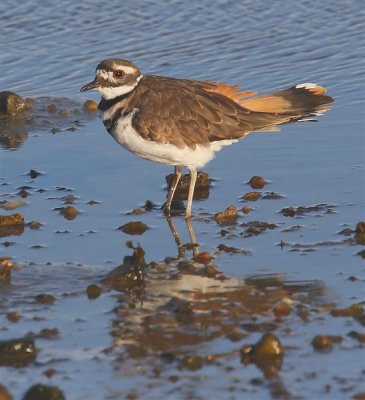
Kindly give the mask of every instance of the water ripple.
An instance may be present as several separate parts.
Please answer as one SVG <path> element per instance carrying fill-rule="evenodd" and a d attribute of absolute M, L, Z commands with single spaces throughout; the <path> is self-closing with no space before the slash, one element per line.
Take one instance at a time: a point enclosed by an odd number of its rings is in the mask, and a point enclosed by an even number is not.
<path fill-rule="evenodd" d="M 18 91 L 27 96 L 57 95 L 77 96 L 78 87 L 92 76 L 96 63 L 107 57 L 120 57 L 133 59 L 146 72 L 201 79 L 212 79 L 238 83 L 246 87 L 267 90 L 305 80 L 316 80 L 327 85 L 340 96 L 352 95 L 355 101 L 362 97 L 361 72 L 364 68 L 364 43 L 363 12 L 360 2 L 345 1 L 340 7 L 329 1 L 323 1 L 320 6 L 312 0 L 301 0 L 290 4 L 284 0 L 268 3 L 264 0 L 235 2 L 227 0 L 192 2 L 187 3 L 171 0 L 168 4 L 153 0 L 139 2 L 111 0 L 100 6 L 100 2 L 88 0 L 80 4 L 67 0 L 62 2 L 48 1 L 29 1 L 24 3 L 8 1 L 1 2 L 0 8 L 1 21 L 0 30 L 2 39 L 0 44 L 2 71 L 0 78 L 0 88 Z"/>

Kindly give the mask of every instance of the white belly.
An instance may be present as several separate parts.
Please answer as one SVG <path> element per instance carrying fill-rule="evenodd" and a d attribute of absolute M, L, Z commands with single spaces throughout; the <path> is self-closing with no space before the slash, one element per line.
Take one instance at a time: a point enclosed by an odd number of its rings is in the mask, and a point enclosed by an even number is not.
<path fill-rule="evenodd" d="M 232 143 L 234 141 L 228 140 L 211 143 L 209 147 L 197 145 L 195 149 L 187 147 L 181 149 L 171 144 L 162 144 L 143 139 L 135 130 L 132 125 L 132 121 L 134 113 L 130 113 L 125 117 L 120 119 L 111 133 L 115 140 L 125 148 L 131 152 L 145 159 L 174 166 L 183 166 L 197 168 L 201 168 L 214 157 L 214 152 L 220 150 L 221 147 Z"/>

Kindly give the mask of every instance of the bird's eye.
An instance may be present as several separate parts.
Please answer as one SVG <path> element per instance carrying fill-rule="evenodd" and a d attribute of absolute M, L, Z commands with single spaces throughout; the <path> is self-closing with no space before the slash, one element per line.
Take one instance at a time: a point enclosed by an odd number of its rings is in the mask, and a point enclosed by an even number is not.
<path fill-rule="evenodd" d="M 120 79 L 121 78 L 125 75 L 125 72 L 122 70 L 115 70 L 113 73 L 113 77 L 116 78 Z"/>

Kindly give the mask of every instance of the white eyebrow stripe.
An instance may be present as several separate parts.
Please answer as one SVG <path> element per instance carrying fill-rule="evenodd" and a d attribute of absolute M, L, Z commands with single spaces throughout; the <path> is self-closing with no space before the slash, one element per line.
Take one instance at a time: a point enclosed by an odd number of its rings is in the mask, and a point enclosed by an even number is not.
<path fill-rule="evenodd" d="M 122 70 L 127 74 L 134 74 L 136 71 L 136 69 L 132 67 L 127 66 L 123 66 L 119 68 L 117 68 Z"/>
<path fill-rule="evenodd" d="M 113 76 L 113 71 L 108 71 L 103 69 L 99 69 L 96 71 L 96 75 L 100 76 L 105 79 L 111 79 Z M 125 74 L 129 75 L 130 74 L 134 74 L 136 71 L 136 69 L 132 67 L 126 66 L 121 66 L 123 67 L 118 67 L 117 70 L 121 70 L 125 72 Z"/>

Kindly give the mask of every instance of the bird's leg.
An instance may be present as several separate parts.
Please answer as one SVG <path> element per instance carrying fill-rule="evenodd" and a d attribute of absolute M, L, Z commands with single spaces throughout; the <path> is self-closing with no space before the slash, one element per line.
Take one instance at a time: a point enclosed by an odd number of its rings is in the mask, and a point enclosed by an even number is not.
<path fill-rule="evenodd" d="M 187 205 L 186 210 L 185 218 L 189 218 L 191 217 L 192 205 L 194 192 L 196 180 L 197 178 L 197 172 L 195 168 L 189 167 L 188 168 L 190 172 L 190 181 L 189 188 Z"/>
<path fill-rule="evenodd" d="M 180 166 L 175 166 L 174 169 L 174 175 L 173 180 L 170 187 L 165 205 L 165 209 L 167 210 L 167 214 L 170 215 L 171 213 L 171 206 L 174 195 L 180 179 L 182 175 L 182 171 Z"/>

